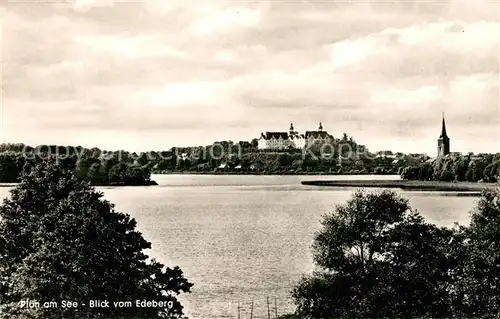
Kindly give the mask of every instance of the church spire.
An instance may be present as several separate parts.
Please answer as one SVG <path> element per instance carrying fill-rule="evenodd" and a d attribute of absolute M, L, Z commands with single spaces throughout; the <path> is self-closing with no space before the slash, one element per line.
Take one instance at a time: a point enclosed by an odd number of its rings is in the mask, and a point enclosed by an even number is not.
<path fill-rule="evenodd" d="M 444 117 L 444 113 L 443 112 L 442 119 L 442 126 L 441 135 L 439 136 L 438 143 L 438 157 L 445 156 L 450 153 L 450 140 L 448 136 L 447 137 L 446 126 Z"/>
<path fill-rule="evenodd" d="M 442 138 L 447 139 L 448 137 L 446 131 L 446 127 L 445 123 L 444 112 L 442 114 L 442 128 L 440 138 Z"/>

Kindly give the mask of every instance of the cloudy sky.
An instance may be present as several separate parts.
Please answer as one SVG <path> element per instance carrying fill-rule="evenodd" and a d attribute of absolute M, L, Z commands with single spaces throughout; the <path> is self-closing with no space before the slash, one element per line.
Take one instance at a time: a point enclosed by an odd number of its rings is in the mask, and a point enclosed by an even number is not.
<path fill-rule="evenodd" d="M 441 113 L 445 112 L 453 151 L 500 152 L 499 82 L 500 3 L 475 0 L 425 1 L 360 1 L 290 0 L 258 1 L 164 0 L 118 1 L 90 0 L 43 3 L 27 0 L 4 0 L 0 6 L 2 85 L 0 141 L 34 144 L 58 144 L 133 150 L 167 149 L 173 146 L 204 145 L 219 140 L 250 140 L 264 131 L 286 131 L 292 121 L 298 131 L 316 129 L 320 120 L 325 128 L 336 137 L 346 132 L 371 150 L 390 149 L 395 151 L 436 153 L 436 142 L 440 129 Z"/>

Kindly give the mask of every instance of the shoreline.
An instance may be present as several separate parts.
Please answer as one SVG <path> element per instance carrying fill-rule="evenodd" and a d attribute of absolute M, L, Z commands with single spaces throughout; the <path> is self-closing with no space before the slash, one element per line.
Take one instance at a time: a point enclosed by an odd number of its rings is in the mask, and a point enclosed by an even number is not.
<path fill-rule="evenodd" d="M 134 184 L 112 183 L 101 183 L 91 184 L 91 186 L 100 187 L 125 187 L 144 186 L 157 186 L 159 185 L 156 181 L 152 180 L 146 182 Z"/>
<path fill-rule="evenodd" d="M 364 187 L 369 188 L 397 188 L 406 190 L 425 191 L 469 191 L 480 192 L 484 190 L 492 190 L 500 185 L 497 183 L 461 182 L 450 182 L 428 181 L 396 180 L 341 180 L 337 181 L 331 180 L 310 180 L 310 181 L 301 181 L 301 185 L 333 187 L 351 187 L 360 188 Z"/>
<path fill-rule="evenodd" d="M 368 173 L 357 172 L 355 173 L 341 172 L 343 173 L 331 172 L 277 172 L 273 173 L 261 172 L 245 172 L 223 171 L 180 171 L 178 172 L 170 171 L 168 172 L 152 172 L 151 175 L 248 175 L 257 176 L 261 175 L 268 176 L 310 176 L 321 175 L 342 176 L 340 175 L 349 176 L 360 176 L 364 175 L 387 176 L 400 176 L 397 174 L 392 174 L 386 173 L 382 174 Z"/>
<path fill-rule="evenodd" d="M 152 180 L 141 184 L 128 184 L 112 183 L 92 184 L 91 185 L 91 186 L 96 187 L 131 187 L 152 186 L 157 186 L 159 185 L 156 181 Z M 21 183 L 18 182 L 14 183 L 8 182 L 4 183 L 0 182 L 0 187 L 15 187 Z"/>

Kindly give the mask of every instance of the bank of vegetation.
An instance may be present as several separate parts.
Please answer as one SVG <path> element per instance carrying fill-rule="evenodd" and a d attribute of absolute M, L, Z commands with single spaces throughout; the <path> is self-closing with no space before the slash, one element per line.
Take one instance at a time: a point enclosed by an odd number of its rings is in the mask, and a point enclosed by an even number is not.
<path fill-rule="evenodd" d="M 336 139 L 330 144 L 315 144 L 304 150 L 261 151 L 257 149 L 257 140 L 234 143 L 230 141 L 215 142 L 211 145 L 194 147 L 173 147 L 167 151 L 131 152 L 122 150 L 110 151 L 100 149 L 68 146 L 46 145 L 33 147 L 22 144 L 0 144 L 0 182 L 17 182 L 23 172 L 28 171 L 33 164 L 49 158 L 56 158 L 70 169 L 74 170 L 77 176 L 90 182 L 94 185 L 148 185 L 152 183 L 149 176 L 153 173 L 160 174 L 178 173 L 213 174 L 311 174 L 398 174 L 402 168 L 412 165 L 418 165 L 425 157 L 400 153 L 394 154 L 389 151 L 376 154 L 369 152 L 364 145 L 360 145 L 351 137 L 345 135 L 340 139 Z"/>
<path fill-rule="evenodd" d="M 0 318 L 36 319 L 59 318 L 87 318 L 148 319 L 159 318 L 178 319 L 185 318 L 182 305 L 178 298 L 180 294 L 189 293 L 193 284 L 187 280 L 179 267 L 166 267 L 146 254 L 151 245 L 136 228 L 136 221 L 128 215 L 115 211 L 114 206 L 103 198 L 103 194 L 97 191 L 86 182 L 75 176 L 74 171 L 52 159 L 35 165 L 22 179 L 0 206 Z M 135 301 L 131 306 L 121 307 L 114 304 L 121 301 Z M 155 301 L 157 305 L 137 305 L 136 301 Z M 92 306 L 92 301 L 99 301 L 99 306 Z"/>
<path fill-rule="evenodd" d="M 207 146 L 189 147 L 174 147 L 167 151 L 131 152 L 122 150 L 110 151 L 94 148 L 48 145 L 33 147 L 22 144 L 0 144 L 0 182 L 11 183 L 19 181 L 22 174 L 28 172 L 33 165 L 49 158 L 55 158 L 69 169 L 74 170 L 77 176 L 96 185 L 152 185 L 151 174 L 216 174 L 311 175 L 326 174 L 331 175 L 350 174 L 399 175 L 408 180 L 443 181 L 495 182 L 500 172 L 500 154 L 483 154 L 451 155 L 433 160 L 423 154 L 407 154 L 384 151 L 373 153 L 350 137 L 345 135 L 340 139 L 336 139 L 329 145 L 316 144 L 304 150 L 261 151 L 257 149 L 257 141 L 234 143 L 230 141 L 217 142 Z"/>
<path fill-rule="evenodd" d="M 407 166 L 401 172 L 402 178 L 409 180 L 442 181 L 449 182 L 454 181 L 461 182 L 465 181 L 470 182 L 497 182 L 497 179 L 500 174 L 500 153 L 494 154 L 474 154 L 470 153 L 466 155 L 458 154 L 450 154 L 446 156 Z"/>
<path fill-rule="evenodd" d="M 416 165 L 428 158 L 423 155 L 398 153 L 394 154 L 390 151 L 372 153 L 363 145 L 356 142 L 354 138 L 344 134 L 342 138 L 333 140 L 329 143 L 317 143 L 309 146 L 303 150 L 291 149 L 278 151 L 258 150 L 256 138 L 251 142 L 244 142 L 234 143 L 230 141 L 217 142 L 211 145 L 194 147 L 176 148 L 171 149 L 172 157 L 166 160 L 162 160 L 152 167 L 154 173 L 174 173 L 247 174 L 284 175 L 288 174 L 301 175 L 328 174 L 381 174 L 399 174 L 401 169 L 410 165 Z"/>
<path fill-rule="evenodd" d="M 19 182 L 23 174 L 29 174 L 32 168 L 39 163 L 51 160 L 55 160 L 63 167 L 74 172 L 77 177 L 90 183 L 95 186 L 132 186 L 155 185 L 157 183 L 151 180 L 151 169 L 146 165 L 142 165 L 127 156 L 131 153 L 112 152 L 104 151 L 96 148 L 92 149 L 88 149 L 80 147 L 58 146 L 39 146 L 35 148 L 22 144 L 0 144 L 0 182 L 5 183 L 14 183 Z"/>
<path fill-rule="evenodd" d="M 346 203 L 335 208 L 334 212 L 325 216 L 322 221 L 322 227 L 315 237 L 313 255 L 318 270 L 302 279 L 291 293 L 297 307 L 296 313 L 285 318 L 315 318 L 319 319 L 342 318 L 496 318 L 500 312 L 500 242 L 500 192 L 496 191 L 485 191 L 472 213 L 469 225 L 450 228 L 437 226 L 429 223 L 416 211 L 411 208 L 407 200 L 390 191 L 371 193 L 357 192 Z"/>

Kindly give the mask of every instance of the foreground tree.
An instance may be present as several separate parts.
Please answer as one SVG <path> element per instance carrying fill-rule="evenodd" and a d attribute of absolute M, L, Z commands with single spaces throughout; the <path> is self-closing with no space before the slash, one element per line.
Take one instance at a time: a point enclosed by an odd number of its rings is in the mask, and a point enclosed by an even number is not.
<path fill-rule="evenodd" d="M 191 285 L 178 267 L 166 268 L 143 252 L 152 247 L 136 229 L 136 221 L 129 216 L 115 211 L 113 205 L 102 199 L 103 195 L 54 162 L 50 161 L 36 165 L 22 180 L 0 207 L 0 282 L 1 286 L 0 305 L 0 316 L 11 318 L 183 318 L 183 308 L 175 295 L 190 292 Z M 58 307 L 47 309 L 43 307 L 29 309 L 22 306 L 22 299 L 41 303 L 53 301 L 58 303 Z M 135 307 L 135 300 L 163 302 L 169 306 Z M 90 300 L 109 301 L 109 307 L 90 308 Z M 133 307 L 119 308 L 113 305 L 113 301 L 133 301 Z M 62 308 L 62 301 L 78 301 L 78 308 Z"/>
<path fill-rule="evenodd" d="M 491 318 L 500 313 L 500 189 L 495 191 L 485 191 L 472 213 L 470 226 L 464 232 L 464 247 L 465 253 L 459 267 L 454 276 L 455 299 L 459 301 L 456 313 L 461 317 Z"/>
<path fill-rule="evenodd" d="M 449 270 L 454 267 L 453 260 L 448 257 L 448 242 L 453 237 L 453 232 L 424 222 L 423 218 L 416 212 L 412 211 L 407 202 L 391 191 L 385 191 L 378 193 L 370 193 L 356 192 L 350 200 L 344 205 L 336 207 L 335 213 L 324 217 L 322 230 L 316 235 L 314 246 L 314 258 L 316 263 L 322 270 L 304 279 L 293 291 L 292 295 L 297 306 L 297 315 L 302 318 L 375 317 L 441 317 L 450 315 L 449 298 L 448 294 Z"/>

